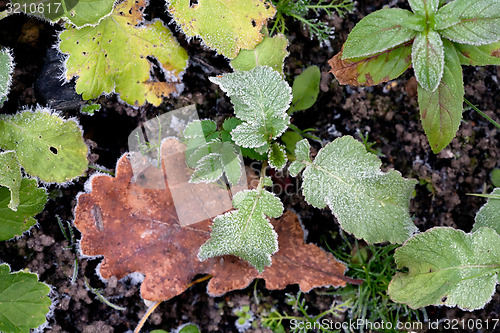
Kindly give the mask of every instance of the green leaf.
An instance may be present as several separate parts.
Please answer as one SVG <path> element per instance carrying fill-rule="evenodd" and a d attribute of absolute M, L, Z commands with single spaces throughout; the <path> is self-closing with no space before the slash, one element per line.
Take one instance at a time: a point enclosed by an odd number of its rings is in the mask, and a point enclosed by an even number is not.
<path fill-rule="evenodd" d="M 460 61 L 462 65 L 482 66 L 491 65 L 500 65 L 500 42 L 497 42 L 489 44 L 477 46 L 456 43 L 452 43 L 457 51 Z"/>
<path fill-rule="evenodd" d="M 467 234 L 462 231 L 451 228 L 437 227 L 417 235 L 406 242 L 403 247 L 397 249 L 394 256 L 398 268 L 408 267 L 408 273 L 397 273 L 391 281 L 388 290 L 391 299 L 396 302 L 406 304 L 413 308 L 418 308 L 430 305 L 439 305 L 456 306 L 465 310 L 472 310 L 482 308 L 490 299 L 495 290 L 500 269 L 500 237 L 494 230 L 487 228 L 482 228 L 472 234 Z"/>
<path fill-rule="evenodd" d="M 5 187 L 0 187 L 0 241 L 7 240 L 19 236 L 36 224 L 36 220 L 32 217 L 34 216 L 42 211 L 47 200 L 47 196 L 44 189 L 38 188 L 36 180 L 23 178 L 21 184 L 19 191 L 20 202 L 15 212 L 8 207 L 10 200 L 10 191 Z"/>
<path fill-rule="evenodd" d="M 451 42 L 443 40 L 445 64 L 442 79 L 436 90 L 430 92 L 418 85 L 418 99 L 422 124 L 432 150 L 434 153 L 438 153 L 448 145 L 454 137 L 459 127 L 462 116 L 464 90 L 461 66 L 458 56 Z"/>
<path fill-rule="evenodd" d="M 194 138 L 199 137 L 206 138 L 210 136 L 217 130 L 217 126 L 215 122 L 211 120 L 194 120 L 189 123 L 186 127 L 183 132 L 183 136 L 187 138 Z"/>
<path fill-rule="evenodd" d="M 60 34 L 60 50 L 69 55 L 67 60 L 65 77 L 70 80 L 77 75 L 76 90 L 86 100 L 96 98 L 102 94 L 116 91 L 122 100 L 132 105 L 140 106 L 147 102 L 158 106 L 162 101 L 163 97 L 177 91 L 176 85 L 180 82 L 179 74 L 186 68 L 188 56 L 186 52 L 178 43 L 168 28 L 164 26 L 161 20 L 157 20 L 152 23 L 145 22 L 142 13 L 147 4 L 147 0 L 127 0 L 116 7 L 112 14 L 104 18 L 96 27 L 68 28 Z M 150 75 L 155 62 L 160 66 L 159 70 L 163 72 L 167 82 L 162 82 Z"/>
<path fill-rule="evenodd" d="M 29 333 L 31 329 L 37 328 L 46 321 L 46 315 L 52 302 L 48 296 L 50 289 L 46 284 L 38 281 L 38 275 L 23 271 L 10 273 L 10 267 L 6 264 L 0 264 L 0 331 L 12 333 Z"/>
<path fill-rule="evenodd" d="M 12 74 L 14 67 L 14 63 L 13 58 L 9 49 L 4 48 L 0 50 L 0 107 L 2 106 L 3 102 L 5 102 L 10 89 L 11 84 L 12 80 Z"/>
<path fill-rule="evenodd" d="M 81 107 L 80 112 L 85 113 L 90 115 L 94 115 L 93 114 L 101 109 L 101 105 L 100 104 L 96 104 L 92 103 L 90 104 L 86 104 Z"/>
<path fill-rule="evenodd" d="M 374 85 L 394 79 L 398 77 L 410 67 L 411 63 L 411 57 L 412 47 L 411 42 L 407 42 L 374 55 L 363 57 L 342 60 L 342 53 L 338 54 L 328 61 L 332 68 L 331 73 L 335 75 L 340 84 L 359 85 Z"/>
<path fill-rule="evenodd" d="M 288 40 L 281 34 L 271 37 L 266 36 L 253 50 L 241 50 L 236 58 L 232 59 L 230 63 L 231 67 L 236 71 L 247 71 L 259 66 L 267 66 L 272 68 L 278 72 L 283 73 L 284 60 L 289 54 L 287 50 Z"/>
<path fill-rule="evenodd" d="M 286 165 L 287 161 L 287 157 L 285 151 L 285 147 L 282 145 L 278 143 L 272 143 L 270 151 L 269 149 L 268 155 L 269 165 L 273 168 L 277 170 L 282 170 Z"/>
<path fill-rule="evenodd" d="M 416 181 L 403 178 L 400 173 L 394 170 L 384 173 L 380 171 L 381 162 L 377 156 L 366 152 L 364 145 L 349 136 L 344 136 L 333 141 L 320 150 L 313 163 L 306 161 L 310 158 L 303 149 L 308 145 L 305 141 L 299 142 L 296 152 L 297 159 L 296 164 L 303 160 L 306 167 L 303 173 L 303 194 L 307 202 L 317 208 L 321 209 L 328 205 L 344 230 L 358 238 L 364 239 L 369 243 L 389 242 L 394 243 L 402 243 L 418 230 L 409 216 L 409 203 Z M 293 166 L 295 172 L 297 167 Z"/>
<path fill-rule="evenodd" d="M 443 43 L 438 33 L 432 30 L 428 30 L 423 32 L 418 33 L 414 41 L 412 49 L 412 62 L 416 78 L 421 87 L 431 92 L 436 90 L 440 82 L 443 75 L 444 65 L 444 52 Z"/>
<path fill-rule="evenodd" d="M 205 44 L 209 47 L 216 50 L 223 55 L 231 59 L 235 58 L 241 49 L 253 49 L 261 42 L 263 35 L 259 32 L 269 19 L 273 17 L 276 11 L 272 5 L 263 0 L 199 0 L 197 4 L 190 6 L 190 0 L 167 0 L 169 12 L 172 14 L 176 22 L 182 29 L 187 36 L 192 37 L 198 36 L 202 38 Z"/>
<path fill-rule="evenodd" d="M 342 60 L 374 55 L 383 51 L 389 50 L 395 47 L 411 40 L 416 36 L 416 31 L 410 29 L 403 26 L 405 22 L 415 15 L 407 10 L 391 8 L 376 11 L 364 17 L 354 28 L 349 35 L 343 47 L 342 56 Z"/>
<path fill-rule="evenodd" d="M 480 45 L 489 44 L 500 40 L 500 0 L 478 0 L 474 1 L 466 0 L 456 0 L 442 7 L 436 15 L 435 19 L 436 23 L 435 28 L 443 37 L 459 43 L 474 45 Z"/>
<path fill-rule="evenodd" d="M 293 83 L 292 89 L 292 93 L 293 97 L 290 109 L 288 111 L 289 115 L 290 114 L 297 111 L 305 110 L 313 106 L 317 99 L 319 92 L 319 88 L 321 77 L 321 73 L 319 67 L 315 66 L 311 66 L 306 69 L 299 75 L 295 79 Z"/>
<path fill-rule="evenodd" d="M 281 137 L 282 142 L 285 144 L 286 152 L 289 157 L 291 160 L 295 160 L 295 155 L 296 144 L 303 139 L 302 135 L 294 131 L 286 131 Z"/>
<path fill-rule="evenodd" d="M 24 8 L 27 14 L 34 15 L 38 17 L 44 18 L 49 21 L 55 23 L 62 19 L 63 19 L 71 23 L 77 27 L 82 27 L 88 25 L 96 25 L 102 18 L 111 13 L 115 0 L 86 0 L 82 1 L 76 0 L 10 0 L 14 4 L 19 4 L 22 12 Z"/>
<path fill-rule="evenodd" d="M 295 156 L 296 160 L 292 162 L 288 170 L 291 176 L 295 177 L 308 165 L 312 164 L 309 154 L 310 154 L 310 145 L 307 139 L 304 139 L 296 143 Z"/>
<path fill-rule="evenodd" d="M 496 168 L 497 169 L 493 169 L 490 175 L 490 177 L 492 184 L 496 187 L 500 187 L 500 169 Z"/>
<path fill-rule="evenodd" d="M 232 117 L 226 119 L 223 124 L 223 128 L 221 132 L 221 137 L 222 141 L 226 142 L 230 142 L 234 143 L 233 138 L 232 140 L 231 134 L 232 130 L 242 123 L 242 121 L 236 117 Z M 255 151 L 255 149 L 249 148 L 244 148 L 240 147 L 240 149 L 242 156 L 261 161 L 267 160 L 267 154 L 261 154 Z"/>
<path fill-rule="evenodd" d="M 16 150 L 18 161 L 28 174 L 39 177 L 43 182 L 56 182 L 60 183 L 68 181 L 80 176 L 86 171 L 88 163 L 87 158 L 88 149 L 83 139 L 81 130 L 78 124 L 72 120 L 65 120 L 53 113 L 48 109 L 38 107 L 34 112 L 28 111 L 21 112 L 15 115 L 0 115 L 0 148 L 7 150 Z"/>
<path fill-rule="evenodd" d="M 200 331 L 197 325 L 193 324 L 184 324 L 177 328 L 176 333 L 200 333 Z"/>
<path fill-rule="evenodd" d="M 259 66 L 249 71 L 238 72 L 225 74 L 220 77 L 211 77 L 210 80 L 218 85 L 231 99 L 236 117 L 244 121 L 231 131 L 232 140 L 239 146 L 249 148 L 255 148 L 265 146 L 268 140 L 275 139 L 280 136 L 287 129 L 290 122 L 290 118 L 286 112 L 292 98 L 291 93 L 291 89 L 278 72 L 268 67 Z"/>
<path fill-rule="evenodd" d="M 475 218 L 475 223 L 473 227 L 472 232 L 476 231 L 482 227 L 487 227 L 491 228 L 500 234 L 500 197 L 496 198 L 490 197 L 487 202 L 478 212 Z M 491 194 L 500 196 L 500 188 L 495 188 Z"/>
<path fill-rule="evenodd" d="M 232 142 L 221 142 L 217 140 L 208 143 L 199 149 L 204 149 L 203 152 L 208 152 L 208 154 L 201 156 L 198 151 L 193 154 L 197 156 L 198 160 L 195 165 L 195 169 L 191 178 L 190 182 L 196 183 L 203 182 L 209 183 L 214 182 L 222 177 L 224 172 L 229 182 L 233 186 L 237 184 L 242 174 L 241 167 L 241 160 L 239 156 L 239 149 Z"/>
<path fill-rule="evenodd" d="M 262 189 L 256 190 L 246 190 L 239 192 L 234 196 L 233 201 L 234 210 L 216 217 L 212 226 L 211 238 L 206 243 L 201 246 L 198 256 L 201 261 L 205 260 L 209 258 L 224 255 L 235 255 L 240 257 L 252 264 L 260 273 L 264 270 L 264 266 L 271 266 L 271 255 L 278 251 L 277 235 L 266 216 L 277 218 L 283 213 L 283 206 L 281 202 L 274 194 Z"/>
<path fill-rule="evenodd" d="M 408 0 L 409 4 L 411 8 L 414 13 L 417 13 L 427 18 L 429 17 L 436 12 L 437 12 L 439 5 L 439 0 Z"/>
<path fill-rule="evenodd" d="M 8 205 L 11 210 L 16 211 L 18 206 L 20 202 L 19 196 L 19 192 L 21 184 L 22 176 L 21 171 L 21 167 L 18 160 L 15 152 L 11 151 L 5 152 L 0 152 L 0 186 L 7 187 L 10 191 L 10 201 Z"/>

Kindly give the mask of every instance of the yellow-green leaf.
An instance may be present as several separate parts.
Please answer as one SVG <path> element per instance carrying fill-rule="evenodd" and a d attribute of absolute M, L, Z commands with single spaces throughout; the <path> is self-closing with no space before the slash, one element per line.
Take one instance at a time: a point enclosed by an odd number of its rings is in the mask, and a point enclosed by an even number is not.
<path fill-rule="evenodd" d="M 268 66 L 281 73 L 283 73 L 284 60 L 289 54 L 287 50 L 288 40 L 282 35 L 280 34 L 274 37 L 265 37 L 262 42 L 257 45 L 253 50 L 241 50 L 237 57 L 230 62 L 231 67 L 235 70 L 244 71 L 250 70 L 258 66 Z"/>
<path fill-rule="evenodd" d="M 190 0 L 168 0 L 168 9 L 187 36 L 194 37 L 196 36 L 201 37 L 206 45 L 231 59 L 236 57 L 241 49 L 252 49 L 263 40 L 263 35 L 259 32 L 269 19 L 273 17 L 276 11 L 272 4 L 264 0 L 199 0 L 198 4 L 190 5 Z"/>
<path fill-rule="evenodd" d="M 96 27 L 85 27 L 81 29 L 69 28 L 60 34 L 60 48 L 62 52 L 69 54 L 65 75 L 68 80 L 77 76 L 76 91 L 82 95 L 85 100 L 95 98 L 104 93 L 110 93 L 114 91 L 120 94 L 121 99 L 130 104 L 139 106 L 147 102 L 158 106 L 162 101 L 162 97 L 177 91 L 176 84 L 180 83 L 179 75 L 186 68 L 188 56 L 186 52 L 178 43 L 168 28 L 159 19 L 152 23 L 144 22 L 143 11 L 147 4 L 147 0 L 127 0 L 116 7 L 110 16 L 106 17 Z M 156 61 L 167 82 L 162 82 L 159 78 L 151 77 L 150 72 Z"/>

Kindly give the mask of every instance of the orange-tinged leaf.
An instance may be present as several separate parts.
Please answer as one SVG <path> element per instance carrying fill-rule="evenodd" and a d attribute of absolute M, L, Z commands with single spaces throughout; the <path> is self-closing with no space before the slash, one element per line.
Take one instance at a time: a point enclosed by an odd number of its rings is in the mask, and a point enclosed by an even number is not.
<path fill-rule="evenodd" d="M 260 275 L 250 264 L 234 256 L 211 258 L 201 262 L 197 258 L 199 248 L 209 238 L 211 221 L 207 219 L 198 223 L 182 227 L 179 222 L 171 194 L 171 188 L 164 178 L 165 169 L 174 168 L 188 174 L 184 159 L 184 145 L 171 138 L 162 144 L 162 153 L 165 157 L 169 152 L 178 151 L 175 158 L 162 159 L 162 169 L 157 169 L 152 166 L 145 166 L 141 174 L 134 177 L 130 155 L 125 155 L 118 161 L 116 177 L 98 176 L 91 179 L 92 191 L 79 196 L 75 216 L 75 224 L 82 233 L 81 248 L 83 255 L 104 255 L 104 260 L 100 268 L 101 275 L 105 278 L 116 276 L 120 278 L 133 272 L 140 272 L 146 275 L 141 290 L 143 298 L 154 301 L 167 300 L 183 292 L 198 274 L 207 274 L 213 276 L 208 285 L 208 292 L 212 295 L 221 295 L 232 290 L 245 288 L 256 278 L 264 278 L 268 289 L 280 289 L 297 282 L 304 293 L 318 286 L 342 286 L 349 282 L 360 282 L 344 276 L 345 266 L 314 245 L 304 243 L 302 230 L 297 215 L 287 212 L 278 220 L 272 220 L 280 243 L 280 250 L 273 256 L 273 264 Z M 190 184 L 191 188 L 206 194 L 205 198 L 192 198 L 187 190 L 185 200 L 193 212 L 202 210 L 212 202 L 222 198 L 214 198 L 212 184 Z M 153 184 L 167 184 L 166 190 Z"/>

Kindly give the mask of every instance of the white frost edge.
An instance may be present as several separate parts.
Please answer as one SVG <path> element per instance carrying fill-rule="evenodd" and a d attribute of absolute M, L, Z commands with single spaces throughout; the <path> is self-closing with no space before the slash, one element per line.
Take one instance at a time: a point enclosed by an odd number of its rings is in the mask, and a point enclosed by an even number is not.
<path fill-rule="evenodd" d="M 14 58 L 12 54 L 12 50 L 8 48 L 4 48 L 0 50 L 0 52 L 5 52 L 9 60 L 9 64 L 8 79 L 5 94 L 0 94 L 0 100 L 4 98 L 6 98 L 4 102 L 5 103 L 8 99 L 8 94 L 9 94 L 12 83 L 12 76 L 15 65 L 15 63 Z M 0 109 L 2 106 L 2 104 L 0 104 Z"/>

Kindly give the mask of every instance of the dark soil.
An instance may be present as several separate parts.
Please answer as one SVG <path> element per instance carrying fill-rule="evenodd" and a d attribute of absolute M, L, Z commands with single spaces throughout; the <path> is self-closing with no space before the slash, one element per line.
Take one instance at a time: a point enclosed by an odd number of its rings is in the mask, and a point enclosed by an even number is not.
<path fill-rule="evenodd" d="M 492 169 L 500 167 L 500 133 L 494 126 L 473 111 L 465 111 L 460 129 L 450 146 L 437 155 L 432 154 L 420 122 L 416 96 L 416 86 L 411 69 L 397 80 L 373 87 L 357 87 L 340 86 L 329 72 L 327 60 L 339 51 L 349 32 L 360 18 L 384 5 L 385 1 L 358 2 L 357 11 L 344 17 L 321 17 L 336 28 L 336 35 L 330 46 L 323 47 L 295 22 L 289 21 L 290 56 L 286 60 L 284 72 L 289 82 L 309 65 L 318 65 L 322 72 L 321 91 L 317 103 L 308 111 L 294 114 L 292 122 L 300 128 L 318 128 L 316 134 L 326 143 L 344 134 L 359 138 L 358 132 L 369 135 L 369 140 L 376 142 L 375 148 L 381 150 L 383 167 L 399 170 L 404 176 L 420 180 L 410 208 L 417 226 L 423 231 L 435 226 L 451 226 L 467 232 L 471 230 L 476 212 L 485 200 L 467 194 L 489 192 L 493 189 L 489 176 Z M 179 98 L 166 99 L 158 109 L 149 105 L 135 109 L 118 102 L 115 96 L 98 98 L 103 108 L 92 117 L 78 112 L 82 100 L 74 91 L 74 83 L 62 85 L 58 78 L 62 72 L 61 55 L 52 49 L 61 26 L 48 24 L 28 16 L 16 15 L 0 21 L 0 44 L 13 49 L 16 62 L 12 91 L 1 113 L 14 113 L 25 107 L 48 104 L 61 111 L 64 116 L 78 118 L 84 130 L 84 135 L 91 150 L 90 163 L 113 170 L 118 157 L 127 151 L 127 140 L 129 133 L 143 122 L 168 111 L 195 103 L 201 118 L 221 119 L 232 115 L 232 107 L 227 98 L 207 77 L 231 71 L 224 58 L 204 48 L 197 39 L 188 42 L 178 30 L 175 35 L 190 54 L 190 65 L 183 78 L 185 89 Z M 88 177 L 83 177 L 73 184 L 62 188 L 55 186 L 47 187 L 51 198 L 38 218 L 39 224 L 21 238 L 0 243 L 0 259 L 10 264 L 13 270 L 28 269 L 39 274 L 40 280 L 51 285 L 54 309 L 43 332 L 124 332 L 133 330 L 147 309 L 139 294 L 139 285 L 132 279 L 101 281 L 94 273 L 101 259 L 79 259 L 78 277 L 75 283 L 70 282 L 74 266 L 75 252 L 70 249 L 57 223 L 57 215 L 64 221 L 72 221 L 76 198 Z M 236 332 L 234 309 L 247 303 L 258 316 L 273 306 L 282 311 L 293 312 L 285 302 L 285 292 L 297 293 L 297 286 L 290 286 L 284 291 L 267 291 L 261 280 L 246 289 L 229 293 L 223 297 L 213 298 L 207 296 L 205 283 L 196 285 L 177 297 L 161 304 L 145 326 L 143 332 L 160 328 L 169 330 L 189 321 L 198 324 L 203 332 Z M 500 89 L 499 82 L 500 68 L 486 67 L 464 67 L 466 97 L 492 118 L 499 121 Z M 338 232 L 338 225 L 330 211 L 313 209 L 298 195 L 282 197 L 286 205 L 298 213 L 309 232 L 308 241 L 323 246 L 326 236 Z M 500 312 L 499 292 L 484 309 L 470 313 L 448 308 L 427 307 L 430 319 L 458 318 L 494 319 Z M 311 292 L 306 298 L 312 314 L 327 309 L 335 298 Z M 85 287 L 84 275 L 92 287 L 102 289 L 102 294 L 110 301 L 127 309 L 120 312 L 102 303 Z M 172 21 L 164 12 L 161 0 L 154 0 L 146 11 L 150 18 L 159 17 L 166 23 Z M 392 7 L 408 8 L 406 1 L 390 1 Z M 259 324 L 247 332 L 265 332 Z M 6 0 L 1 0 L 0 11 L 6 6 Z M 88 176 L 95 172 L 89 168 Z"/>

